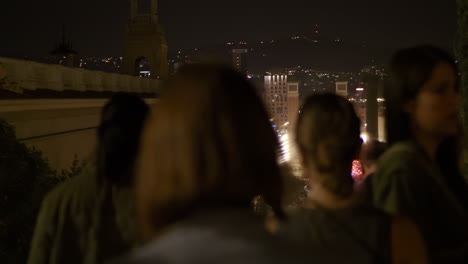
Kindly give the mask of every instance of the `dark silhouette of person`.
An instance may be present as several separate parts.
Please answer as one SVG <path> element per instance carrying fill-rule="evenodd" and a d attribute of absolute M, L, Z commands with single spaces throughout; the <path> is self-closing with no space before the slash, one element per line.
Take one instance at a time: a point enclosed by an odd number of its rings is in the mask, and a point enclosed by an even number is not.
<path fill-rule="evenodd" d="M 279 233 L 292 240 L 320 250 L 331 249 L 332 253 L 324 251 L 319 251 L 322 256 L 329 254 L 345 256 L 349 263 L 426 263 L 425 245 L 417 227 L 412 221 L 405 217 L 393 217 L 378 210 L 361 201 L 359 193 L 355 191 L 354 182 L 351 171 L 353 160 L 357 159 L 361 148 L 362 140 L 360 136 L 360 121 L 355 112 L 352 104 L 344 98 L 334 94 L 317 94 L 308 98 L 302 108 L 298 120 L 296 134 L 297 144 L 303 167 L 304 176 L 308 182 L 309 189 L 304 208 L 292 214 L 287 223 L 280 228 Z"/>
<path fill-rule="evenodd" d="M 401 50 L 395 53 L 389 67 L 389 80 L 385 87 L 387 140 L 390 148 L 379 160 L 377 173 L 372 177 L 373 201 L 376 206 L 393 215 L 405 215 L 411 217 L 419 226 L 427 244 L 431 262 L 436 263 L 465 263 L 468 258 L 468 189 L 460 171 L 461 157 L 461 127 L 459 115 L 460 98 L 458 69 L 454 60 L 444 50 L 431 46 L 419 46 Z"/>
<path fill-rule="evenodd" d="M 149 109 L 145 102 L 136 95 L 124 93 L 117 93 L 107 102 L 102 111 L 100 124 L 97 133 L 97 144 L 95 161 L 89 163 L 81 174 L 67 181 L 50 192 L 43 201 L 38 218 L 32 243 L 28 263 L 32 264 L 79 263 L 99 263 L 124 253 L 137 246 L 141 238 L 138 230 L 133 195 L 133 173 L 134 165 L 139 146 L 140 134 Z"/>

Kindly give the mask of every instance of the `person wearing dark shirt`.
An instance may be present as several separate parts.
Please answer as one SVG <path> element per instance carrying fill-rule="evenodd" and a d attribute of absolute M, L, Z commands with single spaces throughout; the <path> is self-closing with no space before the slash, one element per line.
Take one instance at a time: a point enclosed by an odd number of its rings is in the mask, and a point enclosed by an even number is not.
<path fill-rule="evenodd" d="M 135 158 L 138 150 L 141 131 L 149 109 L 145 102 L 136 95 L 124 93 L 117 93 L 107 102 L 102 111 L 100 124 L 98 128 L 95 160 L 88 163 L 82 173 L 78 175 L 52 190 L 43 200 L 35 229 L 28 261 L 29 264 L 59 264 L 64 263 L 89 264 L 100 263 L 129 251 L 142 241 L 138 230 L 134 203 L 133 180 L 133 170 Z"/>
<path fill-rule="evenodd" d="M 327 249 L 338 255 L 345 256 L 349 263 L 426 263 L 426 253 L 423 241 L 417 227 L 406 217 L 393 217 L 366 204 L 361 203 L 358 195 L 354 190 L 354 181 L 351 174 L 352 163 L 359 154 L 362 142 L 360 135 L 360 122 L 351 103 L 344 98 L 331 94 L 318 94 L 307 98 L 299 116 L 296 134 L 297 144 L 303 165 L 304 176 L 308 181 L 309 191 L 306 200 L 305 208 L 293 213 L 286 224 L 280 227 L 279 234 L 309 247 L 324 250 L 321 254 L 327 254 Z"/>
<path fill-rule="evenodd" d="M 238 73 L 224 66 L 198 64 L 185 66 L 169 79 L 164 90 L 147 123 L 143 134 L 137 172 L 137 203 L 140 227 L 145 239 L 145 245 L 127 256 L 117 259 L 115 263 L 204 263 L 305 263 L 304 252 L 267 232 L 262 218 L 255 214 L 252 205 L 254 198 L 261 196 L 279 219 L 284 215 L 281 205 L 283 186 L 280 169 L 277 163 L 278 142 L 263 104 L 251 84 Z"/>
<path fill-rule="evenodd" d="M 374 205 L 393 215 L 405 215 L 411 217 L 419 226 L 428 247 L 430 258 L 433 263 L 467 263 L 468 257 L 468 188 L 460 170 L 461 158 L 461 127 L 459 115 L 460 98 L 458 69 L 454 60 L 443 50 L 430 46 L 419 46 L 401 50 L 394 54 L 389 67 L 389 80 L 385 88 L 387 140 L 390 148 L 381 158 L 378 164 L 379 170 L 372 178 L 373 200 Z"/>

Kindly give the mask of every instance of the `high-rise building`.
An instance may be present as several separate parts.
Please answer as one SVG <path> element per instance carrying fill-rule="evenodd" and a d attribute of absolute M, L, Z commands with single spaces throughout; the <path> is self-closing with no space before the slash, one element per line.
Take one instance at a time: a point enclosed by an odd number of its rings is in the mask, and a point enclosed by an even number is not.
<path fill-rule="evenodd" d="M 378 139 L 379 137 L 378 125 L 379 119 L 378 120 L 379 109 L 378 100 L 377 102 L 378 96 L 378 92 L 379 86 L 383 82 L 378 77 L 374 76 L 369 76 L 366 80 L 365 84 L 366 86 L 366 131 L 370 139 Z"/>
<path fill-rule="evenodd" d="M 361 122 L 361 126 L 360 131 L 365 133 L 366 129 L 366 110 L 365 89 L 361 87 L 359 87 L 355 89 L 355 94 L 354 98 L 353 103 L 355 110 L 356 113 L 358 117 Z"/>
<path fill-rule="evenodd" d="M 272 123 L 278 134 L 285 134 L 289 131 L 291 132 L 295 127 L 296 122 L 299 111 L 299 82 L 288 82 L 287 75 L 269 75 L 264 77 L 264 99 L 266 107 L 270 115 Z"/>
<path fill-rule="evenodd" d="M 384 141 L 386 140 L 385 121 L 385 106 L 384 99 L 382 98 L 378 98 L 378 140 L 380 141 Z"/>
<path fill-rule="evenodd" d="M 345 98 L 349 97 L 348 96 L 348 82 L 346 81 L 342 82 L 336 82 L 336 94 Z"/>
<path fill-rule="evenodd" d="M 239 72 L 245 75 L 247 74 L 247 54 L 248 50 L 246 49 L 233 49 L 232 52 L 232 58 L 233 68 Z"/>
<path fill-rule="evenodd" d="M 299 82 L 288 82 L 287 85 L 288 89 L 287 102 L 287 118 L 289 123 L 288 128 L 289 131 L 293 131 L 296 127 L 296 123 L 299 111 Z"/>
<path fill-rule="evenodd" d="M 264 77 L 264 99 L 266 107 L 270 115 L 272 125 L 279 138 L 281 150 L 279 157 L 279 162 L 289 162 L 295 172 L 299 167 L 297 161 L 297 153 L 292 135 L 295 127 L 297 118 L 299 111 L 299 82 L 288 82 L 287 75 L 269 75 Z"/>
<path fill-rule="evenodd" d="M 264 83 L 265 88 L 264 93 L 265 104 L 270 115 L 271 120 L 274 128 L 277 132 L 282 133 L 287 132 L 288 120 L 287 103 L 288 94 L 287 79 L 287 75 L 269 75 L 265 76 Z"/>

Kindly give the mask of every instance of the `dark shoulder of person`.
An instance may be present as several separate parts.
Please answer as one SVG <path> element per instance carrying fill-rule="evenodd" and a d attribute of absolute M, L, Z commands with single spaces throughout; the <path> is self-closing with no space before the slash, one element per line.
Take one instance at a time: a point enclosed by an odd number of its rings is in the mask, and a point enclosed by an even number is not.
<path fill-rule="evenodd" d="M 378 166 L 379 170 L 375 175 L 380 175 L 388 170 L 411 171 L 419 171 L 428 169 L 426 165 L 429 163 L 428 159 L 419 147 L 414 142 L 408 141 L 403 142 L 399 142 L 394 145 L 386 152 L 382 155 L 378 162 Z"/>

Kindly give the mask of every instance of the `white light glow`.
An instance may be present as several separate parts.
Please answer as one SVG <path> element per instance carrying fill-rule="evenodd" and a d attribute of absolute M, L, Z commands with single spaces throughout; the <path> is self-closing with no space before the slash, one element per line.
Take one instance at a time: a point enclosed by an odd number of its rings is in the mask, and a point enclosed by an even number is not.
<path fill-rule="evenodd" d="M 286 134 L 284 134 L 280 136 L 280 146 L 281 150 L 280 163 L 287 162 L 290 160 L 290 147 L 289 136 Z"/>
<path fill-rule="evenodd" d="M 365 132 L 363 132 L 360 136 L 364 143 L 366 143 L 369 139 L 369 137 L 367 133 Z"/>

